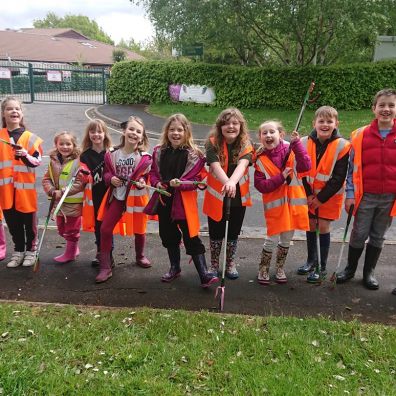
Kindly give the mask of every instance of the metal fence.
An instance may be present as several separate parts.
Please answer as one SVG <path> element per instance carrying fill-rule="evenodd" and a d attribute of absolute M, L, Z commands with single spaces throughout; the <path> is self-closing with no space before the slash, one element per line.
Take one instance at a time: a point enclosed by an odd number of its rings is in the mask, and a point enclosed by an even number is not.
<path fill-rule="evenodd" d="M 0 96 L 11 95 L 19 97 L 22 101 L 27 102 L 41 101 L 92 104 L 102 104 L 106 103 L 106 85 L 109 75 L 109 71 L 105 68 L 85 68 L 59 64 L 55 65 L 42 64 L 36 65 L 29 64 L 7 65 L 7 61 L 0 64 Z"/>

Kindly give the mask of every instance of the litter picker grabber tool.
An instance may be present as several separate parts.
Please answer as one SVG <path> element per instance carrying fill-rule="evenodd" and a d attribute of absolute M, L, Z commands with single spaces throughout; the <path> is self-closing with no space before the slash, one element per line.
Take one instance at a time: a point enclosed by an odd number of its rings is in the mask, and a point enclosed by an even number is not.
<path fill-rule="evenodd" d="M 55 196 L 52 196 L 50 203 L 48 212 L 43 230 L 36 253 L 36 257 L 33 268 L 33 272 L 38 272 L 40 264 L 40 260 L 39 256 L 44 238 L 49 222 L 51 215 L 51 213 L 55 203 Z"/>
<path fill-rule="evenodd" d="M 225 239 L 224 248 L 224 253 L 222 266 L 222 270 L 221 285 L 216 288 L 215 299 L 219 294 L 219 308 L 222 312 L 224 307 L 225 285 L 225 274 L 227 255 L 227 250 L 226 246 L 228 237 L 228 231 L 230 212 L 231 198 L 226 195 L 224 203 L 226 207 L 224 217 L 225 215 L 225 232 L 224 241 Z"/>
<path fill-rule="evenodd" d="M 315 83 L 313 80 L 310 84 L 308 89 L 304 97 L 301 109 L 300 110 L 294 130 L 298 132 L 303 115 L 305 110 L 308 103 L 314 103 L 319 97 L 320 93 L 315 97 L 311 99 L 310 98 L 311 94 L 312 94 L 315 87 Z M 286 166 L 288 160 L 290 156 L 292 150 L 290 144 L 289 149 L 287 155 L 286 155 L 282 164 L 282 168 L 280 169 L 284 170 Z M 291 180 L 289 176 L 287 179 L 287 184 L 291 184 L 290 183 Z"/>
<path fill-rule="evenodd" d="M 18 144 L 12 143 L 3 139 L 0 138 L 0 142 L 4 143 L 11 146 L 14 149 L 22 149 L 22 146 Z"/>
<path fill-rule="evenodd" d="M 56 217 L 60 210 L 62 205 L 74 183 L 76 178 L 80 172 L 86 175 L 90 175 L 90 171 L 82 168 L 78 168 L 70 180 L 68 184 L 65 189 L 63 194 L 54 211 L 53 217 L 56 218 Z"/>
<path fill-rule="evenodd" d="M 315 211 L 315 218 L 316 224 L 315 231 L 316 235 L 317 255 L 317 261 L 316 261 L 314 273 L 311 272 L 307 279 L 308 282 L 311 283 L 320 284 L 322 280 L 320 276 L 321 260 L 320 238 L 319 221 L 319 212 L 317 208 Z"/>
<path fill-rule="evenodd" d="M 160 194 L 170 197 L 171 195 L 172 194 L 163 189 L 157 188 L 153 186 L 149 185 L 145 185 L 145 188 L 152 190 L 159 193 Z M 119 179 L 125 182 L 127 182 L 133 185 L 137 185 L 138 183 L 138 182 L 133 180 L 129 180 L 125 178 L 117 176 Z"/>
<path fill-rule="evenodd" d="M 331 277 L 330 280 L 332 283 L 332 287 L 335 288 L 336 284 L 336 273 L 338 272 L 341 262 L 345 245 L 347 235 L 349 226 L 350 224 L 354 209 L 354 204 L 352 204 L 349 209 L 346 226 L 344 232 L 341 248 L 336 268 Z"/>

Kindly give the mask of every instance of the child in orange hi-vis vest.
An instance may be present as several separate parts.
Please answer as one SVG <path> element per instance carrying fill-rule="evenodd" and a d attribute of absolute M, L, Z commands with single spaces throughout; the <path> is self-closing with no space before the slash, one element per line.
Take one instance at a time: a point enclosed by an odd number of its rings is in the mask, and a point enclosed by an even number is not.
<path fill-rule="evenodd" d="M 55 196 L 55 207 L 62 196 L 67 187 L 75 175 L 76 177 L 56 217 L 56 222 L 59 235 L 63 237 L 66 241 L 66 248 L 64 252 L 53 259 L 59 263 L 66 263 L 75 260 L 79 253 L 79 244 L 84 192 L 85 185 L 88 181 L 87 177 L 80 171 L 86 167 L 80 162 L 79 156 L 80 152 L 76 138 L 71 132 L 63 131 L 55 135 L 54 142 L 55 147 L 50 153 L 50 162 L 42 180 L 43 189 L 49 198 Z"/>
<path fill-rule="evenodd" d="M 246 121 L 240 111 L 235 108 L 228 108 L 220 113 L 205 145 L 207 161 L 210 169 L 207 181 L 208 186 L 205 192 L 203 208 L 203 212 L 208 216 L 208 223 L 210 240 L 211 262 L 210 272 L 219 274 L 219 258 L 223 239 L 225 235 L 225 220 L 224 213 L 226 206 L 222 203 L 227 196 L 231 201 L 229 226 L 226 244 L 226 270 L 225 275 L 230 279 L 235 279 L 239 277 L 235 261 L 238 237 L 240 233 L 245 214 L 246 207 L 252 205 L 250 196 L 248 166 L 253 162 L 254 150 L 250 140 Z"/>
<path fill-rule="evenodd" d="M 42 147 L 41 147 L 42 139 L 26 129 L 20 101 L 13 97 L 6 97 L 1 104 L 2 129 L 0 131 L 0 205 L 14 244 L 14 251 L 6 267 L 33 266 L 36 258 L 37 240 L 37 200 L 35 168 L 41 164 Z"/>
<path fill-rule="evenodd" d="M 3 222 L 3 214 L 1 208 L 0 209 L 0 261 L 4 259 L 6 256 L 6 240 L 4 227 Z"/>
<path fill-rule="evenodd" d="M 109 187 L 103 199 L 98 216 L 98 220 L 102 221 L 100 232 L 100 238 L 99 273 L 96 278 L 97 283 L 106 282 L 112 275 L 111 251 L 112 249 L 113 233 L 118 232 L 122 235 L 134 235 L 135 239 L 136 265 L 147 269 L 152 265 L 144 253 L 146 238 L 146 229 L 148 217 L 143 211 L 149 200 L 146 184 L 152 161 L 151 156 L 147 151 L 149 142 L 143 122 L 139 117 L 130 116 L 128 121 L 122 123 L 123 133 L 120 145 L 112 151 L 107 151 L 105 155 L 104 176 L 105 183 Z"/>
<path fill-rule="evenodd" d="M 194 143 L 192 133 L 192 128 L 190 123 L 183 114 L 176 114 L 169 117 L 164 126 L 159 145 L 154 148 L 153 157 L 153 164 L 150 174 L 150 181 L 153 186 L 167 190 L 172 195 L 168 197 L 163 195 L 159 197 L 155 191 L 145 211 L 148 215 L 158 214 L 159 222 L 159 232 L 163 246 L 167 249 L 170 262 L 170 270 L 161 277 L 162 282 L 170 282 L 179 277 L 181 272 L 180 261 L 180 243 L 182 238 L 186 249 L 186 253 L 191 256 L 201 281 L 201 287 L 206 288 L 212 284 L 218 282 L 217 276 L 208 272 L 205 257 L 205 248 L 199 237 L 199 220 L 197 200 L 197 182 L 202 180 L 205 161 L 204 156 Z"/>
<path fill-rule="evenodd" d="M 308 201 L 310 224 L 310 230 L 306 232 L 308 255 L 306 263 L 299 267 L 297 273 L 303 275 L 308 274 L 307 281 L 311 283 L 317 283 L 325 279 L 327 272 L 326 268 L 330 244 L 330 226 L 331 222 L 340 218 L 344 196 L 344 189 L 349 157 L 350 143 L 341 136 L 338 130 L 338 112 L 331 106 L 321 106 L 315 113 L 313 124 L 314 128 L 310 135 L 302 138 L 301 140 L 311 159 L 312 165 L 310 172 L 301 173 Z M 317 221 L 319 227 L 320 259 L 320 273 L 315 271 L 318 258 L 316 234 Z"/>
<path fill-rule="evenodd" d="M 305 149 L 301 143 L 298 132 L 294 131 L 291 135 L 291 144 L 282 139 L 285 133 L 283 126 L 279 121 L 270 121 L 262 122 L 259 128 L 259 138 L 261 145 L 258 150 L 255 165 L 254 184 L 257 190 L 262 193 L 267 232 L 262 251 L 258 275 L 258 282 L 265 285 L 270 283 L 269 270 L 275 244 L 277 244 L 275 282 L 280 283 L 286 283 L 287 279 L 284 268 L 291 241 L 295 230 L 309 231 L 308 205 L 302 181 L 297 178 L 297 172 L 305 172 L 310 170 L 311 161 Z"/>

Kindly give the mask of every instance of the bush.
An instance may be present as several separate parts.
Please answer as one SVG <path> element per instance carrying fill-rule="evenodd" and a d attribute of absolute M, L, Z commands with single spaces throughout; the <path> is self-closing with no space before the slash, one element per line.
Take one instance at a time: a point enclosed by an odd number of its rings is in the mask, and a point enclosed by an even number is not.
<path fill-rule="evenodd" d="M 169 102 L 168 85 L 177 83 L 207 85 L 215 90 L 217 105 L 222 107 L 233 106 L 244 108 L 267 108 L 294 109 L 299 108 L 310 81 L 314 80 L 321 94 L 314 106 L 331 105 L 338 109 L 351 110 L 370 107 L 373 96 L 377 91 L 386 87 L 395 87 L 396 62 L 386 62 L 331 66 L 247 68 L 243 67 L 171 61 L 128 61 L 115 64 L 108 84 L 107 92 L 110 103 L 128 104 L 139 103 L 162 103 Z"/>

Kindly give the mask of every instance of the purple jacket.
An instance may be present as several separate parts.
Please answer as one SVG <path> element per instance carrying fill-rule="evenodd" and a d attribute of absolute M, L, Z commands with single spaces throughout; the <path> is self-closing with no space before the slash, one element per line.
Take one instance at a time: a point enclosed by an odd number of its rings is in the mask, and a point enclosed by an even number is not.
<path fill-rule="evenodd" d="M 267 180 L 263 173 L 255 169 L 254 180 L 254 187 L 261 193 L 269 193 L 274 191 L 282 185 L 285 181 L 285 179 L 281 173 Z M 311 160 L 300 139 L 299 139 L 291 143 L 291 148 L 295 155 L 296 163 L 296 172 L 305 172 L 311 170 Z M 289 149 L 289 143 L 281 139 L 278 146 L 272 150 L 266 150 L 258 151 L 257 161 L 261 155 L 266 155 L 280 170 Z"/>
<path fill-rule="evenodd" d="M 143 177 L 147 183 L 148 173 L 142 174 L 146 170 L 149 168 L 152 163 L 151 155 L 146 152 L 141 152 L 141 158 L 138 165 L 130 177 L 131 180 L 137 181 L 138 176 Z M 103 177 L 105 184 L 111 188 L 113 188 L 111 184 L 111 179 L 113 176 L 117 176 L 115 166 L 113 159 L 113 155 L 112 155 L 115 151 L 109 151 L 105 153 L 104 162 L 104 172 Z M 112 195 L 111 193 L 108 198 L 111 199 Z M 127 191 L 126 198 L 129 196 Z"/>
<path fill-rule="evenodd" d="M 180 178 L 181 181 L 201 181 L 202 179 L 200 172 L 204 166 L 206 160 L 204 156 L 198 154 L 192 150 L 188 150 L 188 155 L 186 168 L 181 177 Z M 186 217 L 181 195 L 181 191 L 189 191 L 197 189 L 197 186 L 192 184 L 188 185 L 181 185 L 174 188 L 173 199 L 172 203 L 171 216 L 172 220 L 186 220 Z M 160 169 L 160 161 L 162 146 L 159 145 L 154 148 L 153 155 L 153 163 L 149 175 L 151 185 L 155 186 L 162 181 L 159 169 Z M 149 202 L 143 212 L 151 216 L 157 214 L 157 210 L 156 210 L 159 198 L 159 193 L 154 192 Z"/>

